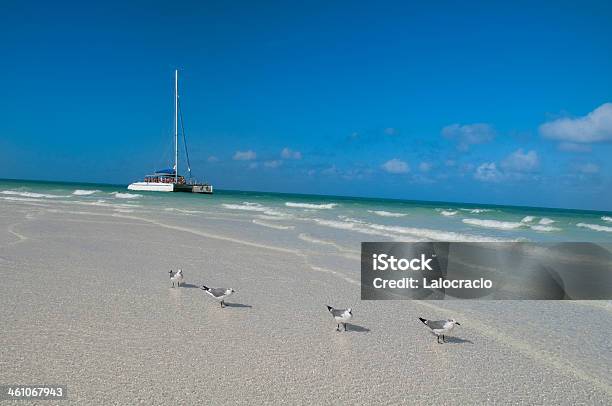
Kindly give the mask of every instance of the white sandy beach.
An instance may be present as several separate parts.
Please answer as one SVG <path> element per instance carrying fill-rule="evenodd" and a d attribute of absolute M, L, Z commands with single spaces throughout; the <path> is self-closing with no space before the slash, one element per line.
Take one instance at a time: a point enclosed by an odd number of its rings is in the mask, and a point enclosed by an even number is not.
<path fill-rule="evenodd" d="M 175 215 L 162 219 L 142 213 L 123 213 L 100 207 L 49 206 L 32 201 L 2 201 L 0 208 L 0 326 L 0 384 L 67 384 L 69 404 L 275 404 L 375 404 L 612 404 L 612 345 L 607 332 L 612 331 L 612 307 L 608 302 L 360 301 L 359 260 L 350 252 L 338 256 L 338 267 L 318 264 L 316 254 L 336 249 L 331 244 L 285 243 L 282 229 L 268 228 L 241 218 L 211 218 L 206 221 Z M 419 316 L 433 319 L 453 317 L 460 322 L 448 344 L 440 345 L 418 320 Z M 237 290 L 224 310 L 196 287 L 204 283 L 210 286 L 228 286 Z M 348 332 L 338 333 L 326 307 L 352 307 L 356 317 Z M 183 268 L 187 284 L 180 288 L 170 288 L 168 269 Z"/>

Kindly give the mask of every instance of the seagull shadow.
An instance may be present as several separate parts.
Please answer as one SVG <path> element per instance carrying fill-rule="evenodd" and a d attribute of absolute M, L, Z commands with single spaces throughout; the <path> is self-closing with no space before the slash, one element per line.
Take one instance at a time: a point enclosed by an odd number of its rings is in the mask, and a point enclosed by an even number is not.
<path fill-rule="evenodd" d="M 244 308 L 250 308 L 254 307 L 252 305 L 237 303 L 232 303 L 226 302 L 225 305 L 225 307 L 229 307 Z"/>
<path fill-rule="evenodd" d="M 446 338 L 446 342 L 444 343 L 453 344 L 464 344 L 468 343 L 470 344 L 474 344 L 471 340 L 459 338 L 460 337 L 447 336 Z"/>
<path fill-rule="evenodd" d="M 371 330 L 365 327 L 358 325 L 350 323 L 347 323 L 347 332 L 357 332 L 361 333 L 370 332 Z"/>
<path fill-rule="evenodd" d="M 192 284 L 188 283 L 184 283 L 180 285 L 180 288 L 199 288 L 199 286 Z"/>

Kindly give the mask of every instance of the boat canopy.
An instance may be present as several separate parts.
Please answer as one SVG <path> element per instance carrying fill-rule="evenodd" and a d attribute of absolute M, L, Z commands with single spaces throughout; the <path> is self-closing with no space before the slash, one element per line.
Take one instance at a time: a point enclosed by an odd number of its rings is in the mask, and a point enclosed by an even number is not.
<path fill-rule="evenodd" d="M 168 168 L 169 169 L 164 169 L 155 171 L 155 174 L 162 175 L 174 175 L 175 173 L 174 169 Z"/>

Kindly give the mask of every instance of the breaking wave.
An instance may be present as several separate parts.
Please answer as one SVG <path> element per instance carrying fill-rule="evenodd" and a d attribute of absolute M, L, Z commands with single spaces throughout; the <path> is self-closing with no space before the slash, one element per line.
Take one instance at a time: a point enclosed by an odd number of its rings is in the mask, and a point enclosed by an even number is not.
<path fill-rule="evenodd" d="M 289 202 L 285 202 L 285 206 L 294 208 L 315 209 L 332 209 L 338 205 L 338 204 L 334 203 L 322 204 L 300 203 Z"/>
<path fill-rule="evenodd" d="M 233 210 L 253 211 L 258 212 L 264 212 L 269 209 L 270 208 L 268 208 L 257 203 L 243 202 L 243 204 L 222 204 L 222 206 L 228 209 Z"/>
<path fill-rule="evenodd" d="M 449 210 L 441 210 L 440 213 L 441 215 L 446 216 L 453 216 L 457 214 L 457 211 Z"/>
<path fill-rule="evenodd" d="M 318 219 L 314 218 L 313 221 L 320 225 L 343 230 L 348 230 L 370 235 L 375 235 L 389 238 L 396 239 L 395 235 L 372 229 L 367 225 L 364 225 L 357 223 L 341 221 Z"/>
<path fill-rule="evenodd" d="M 354 223 L 363 224 L 367 223 L 365 221 L 358 219 L 357 219 L 343 215 L 339 215 L 338 218 L 347 222 Z"/>
<path fill-rule="evenodd" d="M 90 195 L 100 192 L 100 190 L 89 190 L 77 189 L 72 192 L 73 195 L 81 196 L 82 194 L 83 196 Z"/>
<path fill-rule="evenodd" d="M 256 219 L 251 220 L 255 224 L 266 227 L 279 230 L 286 230 L 293 229 L 296 227 L 292 226 L 289 226 L 274 224 L 267 223 Z"/>
<path fill-rule="evenodd" d="M 612 227 L 599 225 L 595 224 L 581 223 L 579 223 L 575 226 L 580 227 L 587 228 L 595 231 L 606 232 L 612 232 Z"/>
<path fill-rule="evenodd" d="M 398 233 L 402 235 L 409 235 L 419 240 L 427 239 L 437 241 L 454 241 L 477 242 L 491 241 L 495 242 L 500 241 L 508 241 L 500 239 L 486 236 L 472 235 L 454 232 L 431 229 L 394 226 L 386 226 L 375 224 L 370 224 L 371 227 L 377 230 L 384 230 Z"/>
<path fill-rule="evenodd" d="M 110 193 L 113 194 L 115 198 L 128 199 L 132 199 L 142 197 L 142 195 L 138 194 L 127 193 L 115 192 Z"/>
<path fill-rule="evenodd" d="M 539 222 L 539 224 L 544 225 L 548 225 L 554 223 L 555 221 L 549 218 L 543 217 Z"/>
<path fill-rule="evenodd" d="M 534 216 L 526 216 L 520 221 L 523 223 L 528 223 L 532 222 L 535 218 Z"/>
<path fill-rule="evenodd" d="M 612 222 L 612 217 L 607 216 L 603 216 L 600 218 L 604 221 L 608 222 Z"/>
<path fill-rule="evenodd" d="M 258 203 L 246 202 L 241 203 L 243 204 L 231 204 L 225 203 L 221 205 L 227 209 L 254 212 L 260 212 L 270 216 L 282 217 L 286 217 L 286 214 L 272 209 L 266 206 L 264 206 Z"/>
<path fill-rule="evenodd" d="M 66 203 L 72 203 L 80 205 L 97 206 L 101 207 L 120 208 L 125 208 L 129 209 L 142 207 L 141 205 L 128 203 L 110 203 L 105 200 L 100 199 L 94 202 L 77 201 L 71 202 Z"/>
<path fill-rule="evenodd" d="M 333 228 L 358 232 L 364 234 L 382 236 L 397 241 L 421 241 L 425 240 L 442 241 L 461 241 L 476 242 L 491 241 L 495 242 L 500 241 L 510 241 L 486 236 L 466 234 L 432 229 L 382 225 L 374 223 L 357 223 L 342 221 L 338 221 L 319 219 L 313 219 L 317 224 Z"/>
<path fill-rule="evenodd" d="M 485 220 L 477 219 L 467 218 L 462 220 L 462 222 L 467 224 L 486 228 L 490 228 L 502 230 L 511 230 L 516 229 L 524 225 L 519 222 L 512 222 L 493 220 Z"/>
<path fill-rule="evenodd" d="M 38 193 L 30 192 L 26 192 L 10 190 L 5 190 L 1 192 L 0 193 L 7 195 L 11 195 L 24 197 L 31 198 L 58 198 L 67 197 L 69 196 L 55 195 Z"/>
<path fill-rule="evenodd" d="M 545 232 L 550 232 L 557 231 L 561 231 L 561 229 L 557 227 L 550 226 L 544 225 L 534 225 L 529 227 L 534 231 Z"/>
<path fill-rule="evenodd" d="M 387 211 L 377 210 L 368 210 L 368 212 L 375 214 L 379 216 L 386 217 L 403 217 L 407 215 L 406 213 L 391 212 Z"/>
<path fill-rule="evenodd" d="M 175 212 L 185 214 L 197 214 L 202 213 L 204 212 L 196 210 L 192 210 L 173 208 L 166 208 L 163 210 L 168 211 Z"/>
<path fill-rule="evenodd" d="M 486 212 L 492 211 L 492 209 L 478 209 L 480 208 L 473 209 L 461 208 L 460 210 L 468 212 L 474 214 L 478 214 Z"/>

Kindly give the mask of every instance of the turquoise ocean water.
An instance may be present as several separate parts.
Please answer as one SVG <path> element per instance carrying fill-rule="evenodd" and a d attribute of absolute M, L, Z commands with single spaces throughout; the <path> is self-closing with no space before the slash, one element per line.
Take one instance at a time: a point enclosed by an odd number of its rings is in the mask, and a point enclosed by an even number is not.
<path fill-rule="evenodd" d="M 97 207 L 114 213 L 157 218 L 189 218 L 191 224 L 203 224 L 209 218 L 248 221 L 253 227 L 315 238 L 320 237 L 332 242 L 379 241 L 414 241 L 418 240 L 461 241 L 516 240 L 537 241 L 612 241 L 612 212 L 503 206 L 480 204 L 410 201 L 363 198 L 217 190 L 213 196 L 181 193 L 137 192 L 128 191 L 125 185 L 86 184 L 30 181 L 0 180 L 0 204 L 25 204 L 47 207 L 65 207 L 84 210 L 88 207 Z"/>

